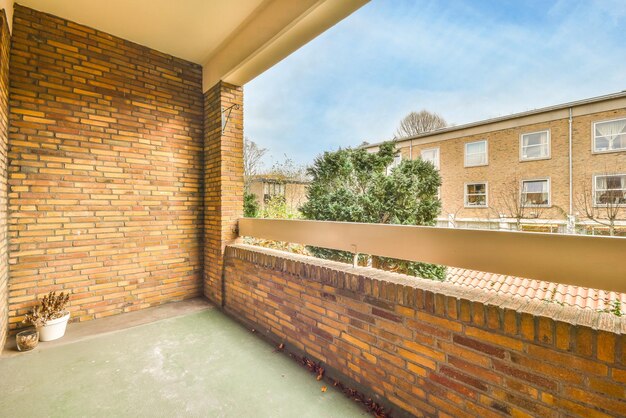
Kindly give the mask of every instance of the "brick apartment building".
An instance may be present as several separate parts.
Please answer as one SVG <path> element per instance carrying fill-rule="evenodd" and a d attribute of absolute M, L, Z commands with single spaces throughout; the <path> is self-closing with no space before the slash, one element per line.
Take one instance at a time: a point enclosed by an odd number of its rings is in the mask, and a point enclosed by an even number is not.
<path fill-rule="evenodd" d="M 438 130 L 397 140 L 396 145 L 399 151 L 396 161 L 420 158 L 430 161 L 440 170 L 442 181 L 440 192 L 442 211 L 438 221 L 438 226 L 495 229 L 516 229 L 552 232 L 572 232 L 598 234 L 608 234 L 607 220 L 613 217 L 616 234 L 623 234 L 626 229 L 626 91 L 616 93 Z M 380 144 L 371 144 L 366 148 L 374 153 Z"/>

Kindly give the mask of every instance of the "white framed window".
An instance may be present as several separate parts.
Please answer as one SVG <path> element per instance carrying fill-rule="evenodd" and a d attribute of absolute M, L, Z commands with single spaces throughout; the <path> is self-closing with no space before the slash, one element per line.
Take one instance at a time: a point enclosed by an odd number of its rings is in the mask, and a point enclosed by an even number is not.
<path fill-rule="evenodd" d="M 620 119 L 606 121 L 596 122 L 593 123 L 593 152 L 611 152 L 623 150 L 626 150 L 626 118 Z"/>
<path fill-rule="evenodd" d="M 596 206 L 615 205 L 626 205 L 626 174 L 611 174 L 609 175 L 595 175 L 593 180 L 594 186 L 594 202 Z"/>
<path fill-rule="evenodd" d="M 396 154 L 394 157 L 394 159 L 391 164 L 388 165 L 386 169 L 386 175 L 388 175 L 390 174 L 392 169 L 398 166 L 402 161 L 402 155 L 400 154 Z"/>
<path fill-rule="evenodd" d="M 436 169 L 439 169 L 440 167 L 439 157 L 440 153 L 439 148 L 428 148 L 430 149 L 425 149 L 421 151 L 421 158 L 423 161 L 427 161 L 432 163 Z"/>
<path fill-rule="evenodd" d="M 465 163 L 465 167 L 483 166 L 488 164 L 488 146 L 486 140 L 480 140 L 482 141 L 471 142 L 465 143 L 465 157 L 464 159 Z"/>
<path fill-rule="evenodd" d="M 547 130 L 529 133 L 525 133 L 520 136 L 520 160 L 523 161 L 545 159 L 550 158 L 550 131 Z"/>
<path fill-rule="evenodd" d="M 488 186 L 486 182 L 479 182 L 475 183 L 465 183 L 464 197 L 465 207 L 483 207 L 483 208 L 488 206 Z"/>
<path fill-rule="evenodd" d="M 550 206 L 550 179 L 548 178 L 540 179 L 522 180 L 521 189 L 521 205 L 528 207 L 537 206 L 542 207 L 546 207 Z"/>

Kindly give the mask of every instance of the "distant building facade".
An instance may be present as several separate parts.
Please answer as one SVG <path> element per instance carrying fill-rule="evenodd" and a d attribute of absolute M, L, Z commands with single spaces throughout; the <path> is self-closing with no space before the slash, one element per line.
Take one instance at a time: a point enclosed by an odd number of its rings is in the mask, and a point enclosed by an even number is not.
<path fill-rule="evenodd" d="M 284 199 L 288 210 L 295 213 L 307 200 L 307 188 L 309 183 L 305 181 L 285 178 L 280 176 L 266 175 L 258 175 L 248 179 L 249 191 L 256 196 L 259 205 L 262 211 L 270 200 L 278 197 Z"/>
<path fill-rule="evenodd" d="M 611 225 L 618 236 L 626 234 L 626 91 L 464 125 L 446 128 L 408 138 L 399 139 L 396 143 L 399 153 L 394 165 L 402 159 L 421 158 L 431 162 L 439 169 L 442 180 L 440 191 L 442 210 L 438 226 L 495 229 L 517 229 L 549 232 L 607 234 Z M 372 152 L 377 150 L 377 144 L 364 146 Z"/>

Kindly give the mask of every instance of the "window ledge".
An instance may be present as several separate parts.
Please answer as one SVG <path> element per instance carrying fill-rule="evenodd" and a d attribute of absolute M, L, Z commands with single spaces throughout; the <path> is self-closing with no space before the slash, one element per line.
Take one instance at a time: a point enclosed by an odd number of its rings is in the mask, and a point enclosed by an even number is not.
<path fill-rule="evenodd" d="M 468 168 L 481 167 L 485 167 L 489 165 L 489 163 L 485 163 L 487 164 L 473 165 L 464 165 L 464 168 Z"/>
<path fill-rule="evenodd" d="M 592 150 L 592 155 L 596 155 L 607 154 L 615 153 L 626 152 L 626 148 L 621 148 L 623 149 L 612 150 L 600 151 Z"/>
<path fill-rule="evenodd" d="M 551 156 L 547 156 L 549 157 L 533 158 L 529 158 L 525 159 L 521 158 L 520 157 L 519 162 L 526 162 L 541 161 L 550 160 L 551 158 Z"/>

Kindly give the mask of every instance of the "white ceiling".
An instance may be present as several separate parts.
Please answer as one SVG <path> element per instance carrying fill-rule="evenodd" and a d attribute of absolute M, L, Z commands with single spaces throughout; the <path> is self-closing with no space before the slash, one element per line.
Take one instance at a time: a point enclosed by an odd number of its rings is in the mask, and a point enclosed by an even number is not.
<path fill-rule="evenodd" d="M 177 57 L 203 65 L 212 54 L 249 16 L 253 15 L 265 0 L 108 0 L 104 1 L 84 0 L 17 0 L 19 4 L 58 16 L 111 34 Z"/>
<path fill-rule="evenodd" d="M 115 36 L 132 41 L 155 50 L 194 62 L 203 66 L 203 85 L 205 91 L 220 80 L 242 86 L 365 4 L 370 0 L 18 0 L 19 4 L 97 29 Z M 14 0 L 0 0 L 0 6 L 5 7 L 10 14 Z"/>

